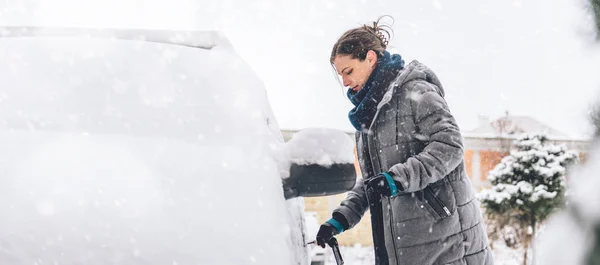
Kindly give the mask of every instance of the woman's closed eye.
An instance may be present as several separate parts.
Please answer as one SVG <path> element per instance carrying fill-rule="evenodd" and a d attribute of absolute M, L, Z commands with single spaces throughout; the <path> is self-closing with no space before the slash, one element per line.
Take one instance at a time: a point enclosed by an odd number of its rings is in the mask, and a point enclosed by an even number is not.
<path fill-rule="evenodd" d="M 348 75 L 350 75 L 353 71 L 353 69 L 352 69 L 348 71 L 347 74 Z"/>

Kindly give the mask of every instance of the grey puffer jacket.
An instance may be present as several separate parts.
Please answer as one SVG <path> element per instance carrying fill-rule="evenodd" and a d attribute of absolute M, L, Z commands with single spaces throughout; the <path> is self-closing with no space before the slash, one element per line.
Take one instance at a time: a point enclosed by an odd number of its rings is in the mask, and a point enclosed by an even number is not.
<path fill-rule="evenodd" d="M 367 132 L 357 132 L 357 149 L 363 178 L 367 179 L 385 171 L 393 172 L 396 181 L 405 189 L 395 197 L 368 198 L 363 182 L 359 182 L 335 211 L 345 216 L 351 228 L 358 223 L 366 210 L 371 209 L 374 240 L 377 264 L 425 265 L 430 264 L 467 264 L 471 265 L 494 264 L 481 214 L 471 185 L 465 171 L 462 138 L 458 127 L 445 101 L 443 88 L 435 74 L 420 62 L 413 61 L 398 74 L 381 101 L 370 128 Z"/>

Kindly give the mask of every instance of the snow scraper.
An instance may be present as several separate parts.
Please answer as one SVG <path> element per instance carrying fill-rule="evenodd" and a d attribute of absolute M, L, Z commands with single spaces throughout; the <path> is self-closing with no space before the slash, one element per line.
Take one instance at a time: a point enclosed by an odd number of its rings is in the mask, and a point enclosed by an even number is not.
<path fill-rule="evenodd" d="M 335 237 L 331 237 L 333 238 L 328 242 L 327 243 L 332 249 L 336 262 L 337 265 L 343 265 L 344 263 L 343 258 L 342 258 L 337 239 Z M 308 243 L 306 244 L 316 244 L 316 240 Z"/>

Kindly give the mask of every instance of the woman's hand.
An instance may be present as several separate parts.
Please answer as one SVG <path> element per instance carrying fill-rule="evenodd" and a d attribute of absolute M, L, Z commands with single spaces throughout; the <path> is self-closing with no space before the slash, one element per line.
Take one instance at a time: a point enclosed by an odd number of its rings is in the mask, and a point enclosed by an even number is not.
<path fill-rule="evenodd" d="M 379 194 L 386 197 L 394 196 L 404 189 L 402 189 L 402 185 L 394 180 L 392 174 L 387 172 L 382 172 L 376 176 L 365 180 L 364 183 L 367 190 L 376 194 Z"/>
<path fill-rule="evenodd" d="M 334 212 L 332 218 L 327 221 L 321 225 L 316 237 L 317 244 L 325 249 L 325 244 L 329 242 L 334 236 L 342 232 L 348 228 L 348 223 L 345 217 L 341 213 Z"/>

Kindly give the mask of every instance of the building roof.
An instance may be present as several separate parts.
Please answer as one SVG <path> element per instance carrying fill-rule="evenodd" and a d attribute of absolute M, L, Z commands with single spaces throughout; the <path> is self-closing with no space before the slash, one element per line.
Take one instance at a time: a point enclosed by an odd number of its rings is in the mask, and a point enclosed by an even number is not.
<path fill-rule="evenodd" d="M 550 139 L 568 139 L 572 137 L 551 127 L 531 117 L 525 116 L 519 116 L 507 115 L 492 121 L 491 121 L 485 117 L 480 117 L 480 123 L 478 127 L 473 130 L 464 132 L 464 136 L 479 137 L 486 138 L 491 137 L 495 138 L 500 137 L 511 138 L 523 133 L 544 133 Z"/>

